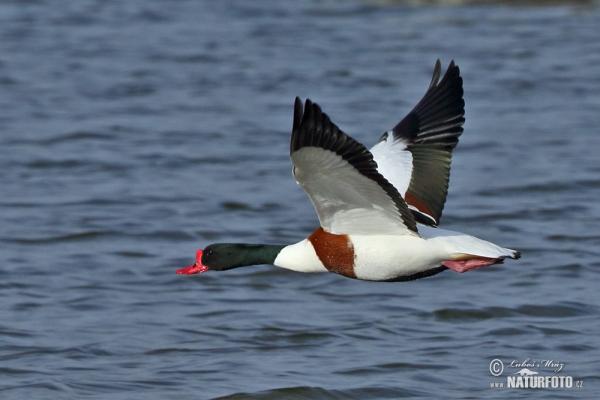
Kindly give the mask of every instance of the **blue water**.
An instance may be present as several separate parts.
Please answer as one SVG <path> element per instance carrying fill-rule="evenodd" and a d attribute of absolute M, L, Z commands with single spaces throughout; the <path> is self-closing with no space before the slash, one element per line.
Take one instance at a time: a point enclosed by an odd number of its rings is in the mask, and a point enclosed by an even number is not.
<path fill-rule="evenodd" d="M 520 398 L 596 398 L 600 392 L 599 316 L 600 218 L 600 9 L 597 2 L 506 5 L 413 6 L 398 2 L 356 1 L 83 1 L 73 2 L 2 2 L 0 6 L 0 396 L 4 399 L 265 399 Z M 319 225 L 310 201 L 292 178 L 288 151 L 295 95 L 316 101 L 342 129 L 369 147 L 411 109 L 425 92 L 438 57 L 445 67 L 454 58 L 464 77 L 467 122 L 453 161 L 450 191 L 441 225 L 446 228 L 466 232 L 523 252 L 523 259 L 461 275 L 450 271 L 415 282 L 390 284 L 355 281 L 331 274 L 305 275 L 265 266 L 185 277 L 173 271 L 193 263 L 195 250 L 214 242 L 293 243 L 305 237 Z M 529 359 L 540 376 L 571 376 L 573 388 L 525 389 L 490 388 L 490 384 L 505 382 Z M 499 358 L 505 367 L 501 377 L 490 374 L 490 362 Z M 545 359 L 564 365 L 560 372 L 541 364 Z"/>

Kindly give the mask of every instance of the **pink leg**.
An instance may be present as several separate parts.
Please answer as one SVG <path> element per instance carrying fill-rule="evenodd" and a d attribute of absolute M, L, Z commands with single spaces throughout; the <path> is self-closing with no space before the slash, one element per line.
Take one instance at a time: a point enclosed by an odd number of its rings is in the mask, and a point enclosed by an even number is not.
<path fill-rule="evenodd" d="M 504 259 L 498 258 L 499 259 L 479 257 L 470 259 L 457 261 L 446 261 L 441 264 L 457 272 L 462 273 L 472 269 L 476 269 L 496 264 L 502 263 Z"/>

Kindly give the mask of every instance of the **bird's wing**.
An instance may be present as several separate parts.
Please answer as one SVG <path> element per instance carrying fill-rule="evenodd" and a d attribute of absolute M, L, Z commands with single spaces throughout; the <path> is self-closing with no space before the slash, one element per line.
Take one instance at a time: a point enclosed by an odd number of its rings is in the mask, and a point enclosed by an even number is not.
<path fill-rule="evenodd" d="M 334 234 L 361 234 L 365 235 L 384 234 L 408 234 L 417 235 L 417 228 L 411 212 L 398 192 L 377 170 L 377 165 L 368 149 L 344 133 L 323 113 L 318 105 L 307 99 L 304 108 L 300 99 L 296 97 L 293 127 L 290 149 L 294 177 L 310 198 L 316 210 L 322 228 Z"/>
<path fill-rule="evenodd" d="M 463 133 L 464 115 L 464 106 L 462 82 L 459 68 L 452 62 L 440 82 L 441 67 L 438 59 L 431 83 L 425 95 L 412 111 L 389 132 L 384 133 L 380 140 L 371 150 L 379 171 L 389 182 L 393 184 L 405 200 L 418 223 L 433 226 L 438 226 L 447 195 L 452 151 L 458 142 L 458 137 Z"/>

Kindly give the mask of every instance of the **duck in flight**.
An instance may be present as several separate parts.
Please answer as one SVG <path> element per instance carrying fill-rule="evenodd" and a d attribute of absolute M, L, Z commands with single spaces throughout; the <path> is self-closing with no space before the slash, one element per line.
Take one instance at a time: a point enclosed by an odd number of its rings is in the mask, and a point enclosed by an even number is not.
<path fill-rule="evenodd" d="M 370 150 L 340 130 L 316 104 L 307 99 L 305 103 L 296 97 L 290 151 L 294 178 L 310 198 L 318 215 L 320 226 L 306 239 L 292 245 L 217 243 L 197 251 L 195 264 L 175 272 L 188 275 L 214 270 L 219 271 L 254 265 L 269 264 L 299 272 L 331 272 L 355 279 L 392 282 L 413 280 L 434 275 L 447 269 L 461 272 L 501 263 L 507 258 L 519 259 L 520 253 L 468 235 L 438 228 L 448 189 L 451 155 L 463 131 L 464 107 L 462 80 L 459 69 L 452 61 L 440 82 L 441 67 L 438 59 L 428 91 L 413 110 L 390 131 L 386 132 Z"/>

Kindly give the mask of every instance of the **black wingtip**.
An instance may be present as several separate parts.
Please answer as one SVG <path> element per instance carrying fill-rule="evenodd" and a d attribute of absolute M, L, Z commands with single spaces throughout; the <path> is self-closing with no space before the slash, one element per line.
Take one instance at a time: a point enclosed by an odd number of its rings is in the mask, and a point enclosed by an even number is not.
<path fill-rule="evenodd" d="M 439 80 L 441 75 L 441 62 L 438 58 L 435 64 L 431 82 L 429 88 L 431 89 L 438 85 Z M 454 64 L 456 63 L 452 59 L 444 75 L 444 78 L 451 75 L 459 77 L 460 73 L 459 67 Z"/>
<path fill-rule="evenodd" d="M 441 73 L 441 63 L 439 59 L 438 58 L 434 67 L 434 70 L 431 82 L 429 88 L 430 89 L 436 86 L 437 86 Z"/>
<path fill-rule="evenodd" d="M 290 152 L 291 154 L 294 150 L 297 133 L 302 123 L 304 115 L 303 105 L 301 99 L 296 96 L 294 106 L 294 112 L 292 132 L 292 139 L 290 142 Z"/>
<path fill-rule="evenodd" d="M 438 58 L 435 65 L 430 86 L 424 96 L 411 112 L 392 129 L 395 139 L 403 139 L 409 142 L 426 142 L 430 143 L 439 142 L 450 148 L 455 147 L 458 142 L 458 136 L 462 135 L 464 120 L 463 82 L 459 69 L 453 59 L 442 77 L 441 72 L 441 64 Z"/>
<path fill-rule="evenodd" d="M 442 78 L 442 82 L 451 78 L 451 77 L 457 79 L 455 78 L 461 79 L 460 76 L 460 70 L 458 66 L 456 65 L 454 60 L 451 60 L 451 61 L 443 77 Z M 440 75 L 441 71 L 441 64 L 439 59 L 438 59 L 434 68 L 434 77 Z M 437 81 L 436 84 L 437 86 Z"/>
<path fill-rule="evenodd" d="M 346 135 L 342 133 L 336 125 L 332 123 L 328 116 L 323 112 L 318 104 L 314 103 L 309 99 L 306 99 L 303 109 L 300 99 L 298 97 L 295 104 L 294 121 L 290 149 L 290 154 L 303 147 L 309 146 L 322 147 L 335 151 L 343 145 Z"/>
<path fill-rule="evenodd" d="M 301 99 L 297 96 L 295 99 L 294 109 L 293 130 L 297 129 L 300 124 L 302 120 L 303 114 L 303 107 Z"/>
<path fill-rule="evenodd" d="M 461 89 L 462 91 L 462 78 L 460 75 L 460 68 L 455 64 L 454 60 L 451 60 L 451 61 L 442 80 L 443 81 L 446 79 L 450 80 L 452 78 L 455 80 L 460 82 Z"/>

